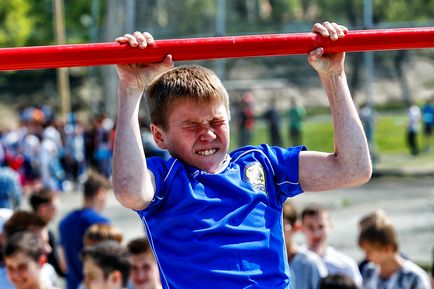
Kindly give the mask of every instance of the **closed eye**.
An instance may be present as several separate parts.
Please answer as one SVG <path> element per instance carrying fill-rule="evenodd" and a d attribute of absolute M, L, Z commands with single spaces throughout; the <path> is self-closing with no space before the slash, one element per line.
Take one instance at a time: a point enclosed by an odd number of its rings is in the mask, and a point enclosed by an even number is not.
<path fill-rule="evenodd" d="M 215 128 L 215 127 L 219 127 L 226 124 L 226 121 L 224 120 L 213 120 L 215 121 L 211 121 L 211 126 Z"/>

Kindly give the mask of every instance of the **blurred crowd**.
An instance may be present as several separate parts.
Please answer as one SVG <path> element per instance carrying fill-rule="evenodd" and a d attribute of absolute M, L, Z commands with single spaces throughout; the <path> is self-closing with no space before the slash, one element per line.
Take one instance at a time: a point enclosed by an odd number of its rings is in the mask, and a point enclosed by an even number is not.
<path fill-rule="evenodd" d="M 111 159 L 115 127 L 114 121 L 103 113 L 92 119 L 88 127 L 83 126 L 75 113 L 69 114 L 64 121 L 57 118 L 50 106 L 42 105 L 38 107 L 25 107 L 19 110 L 19 127 L 0 132 L 0 161 L 3 168 L 8 168 L 18 175 L 20 185 L 29 191 L 33 191 L 35 187 L 42 187 L 60 191 L 67 191 L 73 189 L 73 186 L 83 182 L 88 168 L 92 168 L 109 178 L 111 174 Z"/>
<path fill-rule="evenodd" d="M 41 190 L 32 192 L 27 199 L 30 209 L 26 210 L 21 208 L 17 209 L 0 208 L 0 289 L 55 289 L 59 288 L 78 289 L 119 289 L 128 287 L 130 289 L 161 289 L 158 268 L 144 229 L 138 232 L 138 236 L 125 243 L 123 231 L 111 224 L 111 220 L 100 213 L 104 210 L 111 182 L 101 174 L 91 171 L 87 175 L 82 187 L 83 203 L 63 217 L 57 229 L 50 225 L 57 213 L 59 193 L 45 188 Z"/>
<path fill-rule="evenodd" d="M 115 134 L 115 122 L 103 113 L 94 119 L 89 127 L 85 127 L 75 114 L 70 114 L 64 122 L 58 120 L 48 106 L 43 105 L 39 107 L 26 107 L 20 110 L 20 123 L 19 128 L 1 131 L 0 139 L 0 243 L 0 289 L 26 288 L 47 289 L 65 288 L 69 289 L 98 288 L 158 289 L 163 288 L 159 276 L 158 266 L 153 254 L 144 229 L 133 240 L 125 240 L 122 230 L 111 224 L 111 220 L 102 215 L 110 188 L 112 148 Z M 366 254 L 364 260 L 355 260 L 328 244 L 327 237 L 332 224 L 327 210 L 316 204 L 309 205 L 300 212 L 288 201 L 284 204 L 283 221 L 288 263 L 293 289 L 325 289 L 329 288 L 366 289 L 388 288 L 407 289 L 430 289 L 432 285 L 426 273 L 411 260 L 399 247 L 398 236 L 390 219 L 381 211 L 376 211 L 363 217 L 359 223 L 358 247 Z M 53 232 L 50 225 L 57 213 L 59 192 L 72 190 L 83 194 L 83 204 L 65 215 Z M 145 121 L 141 120 L 143 146 L 148 156 L 168 157 L 167 152 L 156 147 Z M 304 114 L 293 109 L 302 110 L 293 103 L 288 115 L 298 127 Z M 263 118 L 275 120 L 275 103 L 271 104 Z M 252 116 L 249 110 L 250 99 L 246 98 L 244 108 L 247 119 Z M 288 135 L 300 142 L 300 135 L 290 128 Z M 304 244 L 295 243 L 296 234 L 304 234 Z M 282 141 L 270 131 L 270 140 Z M 31 209 L 23 210 L 23 201 L 27 201 Z M 249 133 L 242 135 L 241 139 L 249 139 Z M 253 124 L 247 121 L 246 128 Z"/>

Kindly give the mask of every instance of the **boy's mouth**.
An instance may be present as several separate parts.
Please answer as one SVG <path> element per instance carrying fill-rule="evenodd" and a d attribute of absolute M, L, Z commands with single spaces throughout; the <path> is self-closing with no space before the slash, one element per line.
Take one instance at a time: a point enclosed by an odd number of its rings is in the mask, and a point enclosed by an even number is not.
<path fill-rule="evenodd" d="M 213 155 L 219 150 L 215 148 L 212 149 L 198 150 L 196 153 L 203 156 L 208 156 Z"/>

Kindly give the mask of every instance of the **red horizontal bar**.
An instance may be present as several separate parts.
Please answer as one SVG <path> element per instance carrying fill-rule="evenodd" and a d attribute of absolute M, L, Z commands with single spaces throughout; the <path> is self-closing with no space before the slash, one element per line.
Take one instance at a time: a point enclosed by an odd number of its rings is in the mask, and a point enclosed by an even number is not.
<path fill-rule="evenodd" d="M 159 62 L 168 54 L 172 54 L 174 61 L 180 61 L 267 56 L 275 56 L 299 54 L 305 54 L 317 47 L 322 46 L 326 52 L 353 52 L 387 50 L 399 50 L 423 48 L 434 48 L 434 26 L 425 28 L 403 28 L 349 31 L 345 38 L 334 41 L 314 33 L 301 33 L 216 37 L 161 40 L 156 40 L 154 45 L 143 50 L 114 42 L 106 43 L 80 44 L 7 48 L 0 48 L 0 70 L 20 70 L 102 65 L 143 62 Z"/>

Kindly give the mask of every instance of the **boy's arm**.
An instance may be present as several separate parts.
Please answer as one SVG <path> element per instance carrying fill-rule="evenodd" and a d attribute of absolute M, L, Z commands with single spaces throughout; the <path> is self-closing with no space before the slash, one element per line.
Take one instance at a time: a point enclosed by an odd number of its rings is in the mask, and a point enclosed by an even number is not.
<path fill-rule="evenodd" d="M 173 65 L 171 56 L 168 54 L 162 63 L 154 64 L 140 64 L 117 65 L 117 69 L 119 77 L 118 102 L 118 114 L 116 131 L 116 135 L 113 152 L 113 185 L 116 198 L 123 206 L 136 210 L 140 210 L 146 208 L 153 198 L 155 193 L 155 181 L 153 175 L 147 168 L 145 156 L 142 143 L 138 118 L 140 102 L 145 88 L 153 78 L 159 73 L 172 67 Z M 129 43 L 129 45 L 143 49 L 148 45 L 153 45 L 153 37 L 148 33 L 143 33 L 135 32 L 134 35 L 127 34 L 115 40 L 120 43 Z"/>
<path fill-rule="evenodd" d="M 309 53 L 308 60 L 312 67 L 317 71 L 328 98 L 334 125 L 334 153 L 326 153 L 305 151 L 301 152 L 299 160 L 299 173 L 300 183 L 304 191 L 320 191 L 348 187 L 363 184 L 370 179 L 372 169 L 367 142 L 358 114 L 351 97 L 344 70 L 345 53 L 323 54 L 324 50 L 320 47 Z M 314 24 L 313 32 L 319 33 L 323 36 L 336 40 L 343 37 L 347 31 L 346 27 L 332 23 L 326 22 L 322 24 Z"/>

